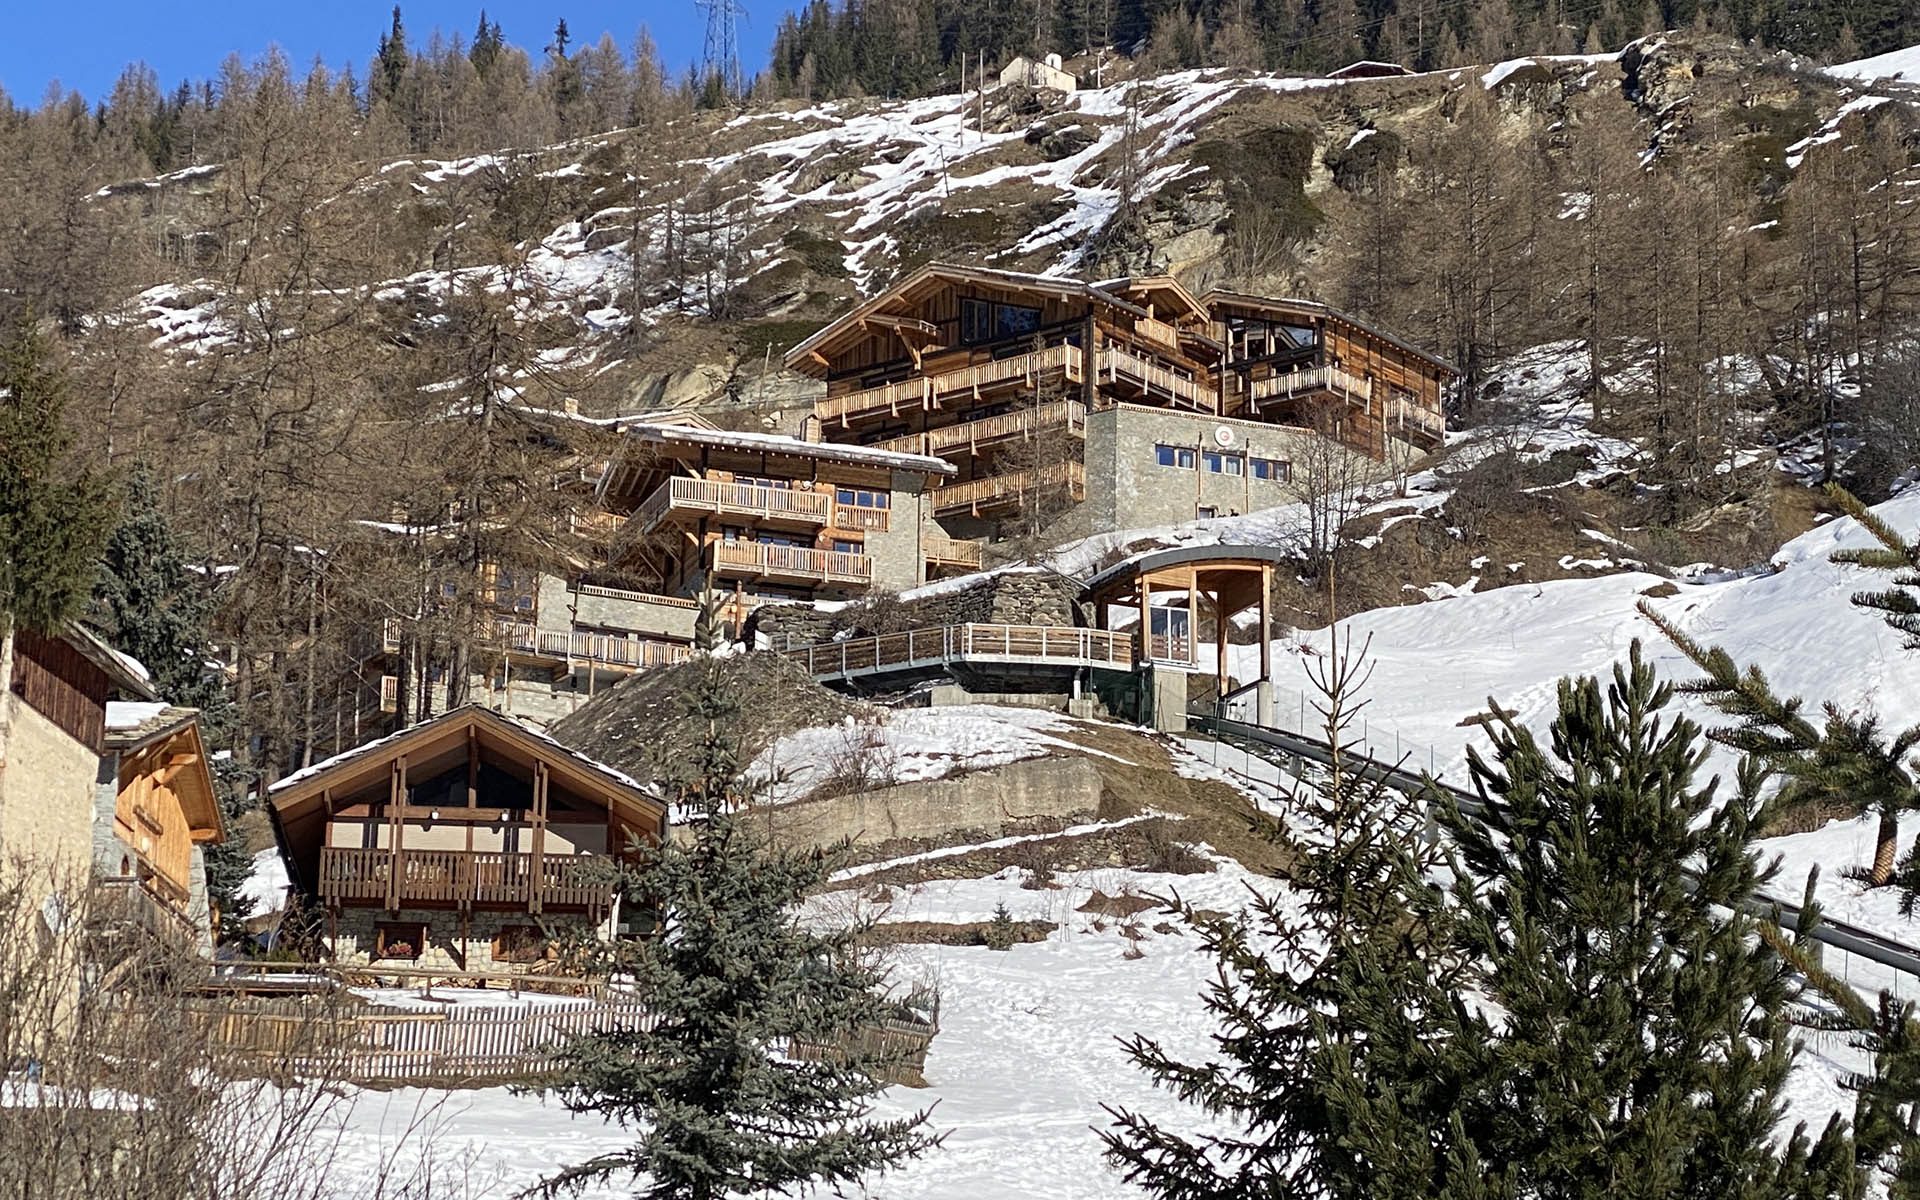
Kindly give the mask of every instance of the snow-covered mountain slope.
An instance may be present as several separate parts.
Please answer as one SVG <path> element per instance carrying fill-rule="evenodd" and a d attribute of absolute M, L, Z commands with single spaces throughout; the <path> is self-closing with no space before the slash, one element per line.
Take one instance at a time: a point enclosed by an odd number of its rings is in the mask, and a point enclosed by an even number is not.
<path fill-rule="evenodd" d="M 1920 86 L 1920 46 L 1915 46 L 1837 65 L 1828 69 L 1830 75 L 1868 83 L 1887 82 L 1903 83 Z"/>

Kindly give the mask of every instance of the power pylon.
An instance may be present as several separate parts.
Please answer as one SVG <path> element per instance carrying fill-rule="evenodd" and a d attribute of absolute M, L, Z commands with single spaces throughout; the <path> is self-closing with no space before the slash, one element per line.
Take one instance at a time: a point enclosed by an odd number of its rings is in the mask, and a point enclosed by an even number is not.
<path fill-rule="evenodd" d="M 738 19 L 746 13 L 739 0 L 695 0 L 696 7 L 706 11 L 706 28 L 702 69 L 702 84 L 718 77 L 728 99 L 737 101 L 745 91 L 738 44 Z"/>

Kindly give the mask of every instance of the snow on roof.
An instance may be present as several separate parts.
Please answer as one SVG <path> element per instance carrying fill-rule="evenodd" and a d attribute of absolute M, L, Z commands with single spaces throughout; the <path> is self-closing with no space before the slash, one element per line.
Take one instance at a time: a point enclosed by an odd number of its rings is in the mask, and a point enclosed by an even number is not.
<path fill-rule="evenodd" d="M 109 701 L 106 705 L 105 716 L 105 728 L 110 731 L 129 730 L 136 729 L 166 712 L 171 706 L 164 701 L 146 702 Z"/>
<path fill-rule="evenodd" d="M 886 467 L 932 475 L 953 475 L 957 468 L 940 458 L 840 443 L 812 442 L 784 435 L 722 430 L 656 422 L 633 422 L 625 427 L 627 432 L 648 439 L 729 448 L 751 452 L 780 453 Z"/>
<path fill-rule="evenodd" d="M 353 748 L 297 771 L 271 784 L 267 789 L 268 794 L 284 791 L 347 762 L 373 753 L 430 726 L 446 721 L 471 709 L 513 726 L 516 730 L 551 747 L 559 753 L 634 790 L 650 794 L 652 790 L 633 777 L 567 746 L 541 731 L 510 715 L 471 704 Z"/>

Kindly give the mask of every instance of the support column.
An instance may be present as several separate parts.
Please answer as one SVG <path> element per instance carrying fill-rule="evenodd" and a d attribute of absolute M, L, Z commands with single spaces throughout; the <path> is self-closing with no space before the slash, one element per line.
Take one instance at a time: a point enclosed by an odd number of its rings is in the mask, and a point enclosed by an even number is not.
<path fill-rule="evenodd" d="M 1214 610 L 1216 626 L 1216 682 L 1219 696 L 1224 697 L 1228 690 L 1229 676 L 1227 659 L 1229 619 L 1222 591 L 1217 589 L 1212 595 L 1212 605 Z"/>
<path fill-rule="evenodd" d="M 387 906 L 390 912 L 398 912 L 401 902 L 401 881 L 405 872 L 404 829 L 404 813 L 407 797 L 407 761 L 403 754 L 396 759 L 391 768 L 389 810 L 390 846 L 387 894 Z"/>
<path fill-rule="evenodd" d="M 1139 639 L 1139 659 L 1144 663 L 1152 657 L 1151 648 L 1151 584 L 1143 574 L 1139 582 L 1139 600 L 1140 616 Z"/>
<path fill-rule="evenodd" d="M 1272 681 L 1272 644 L 1271 613 L 1272 563 L 1262 563 L 1259 603 L 1258 635 L 1260 652 L 1260 676 L 1262 680 Z"/>
<path fill-rule="evenodd" d="M 546 829 L 548 796 L 548 772 L 544 762 L 536 762 L 534 766 L 533 799 L 534 804 L 528 900 L 530 913 L 542 912 L 542 890 L 544 855 L 544 841 Z"/>

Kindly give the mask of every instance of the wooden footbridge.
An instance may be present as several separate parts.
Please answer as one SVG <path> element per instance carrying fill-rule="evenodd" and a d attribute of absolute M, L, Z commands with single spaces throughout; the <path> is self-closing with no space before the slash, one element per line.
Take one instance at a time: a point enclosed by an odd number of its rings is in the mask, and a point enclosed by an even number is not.
<path fill-rule="evenodd" d="M 1079 627 L 966 623 L 816 644 L 787 650 L 785 655 L 802 665 L 817 681 L 850 680 L 974 667 L 997 668 L 1095 668 L 1131 672 L 1136 658 L 1134 634 Z"/>

